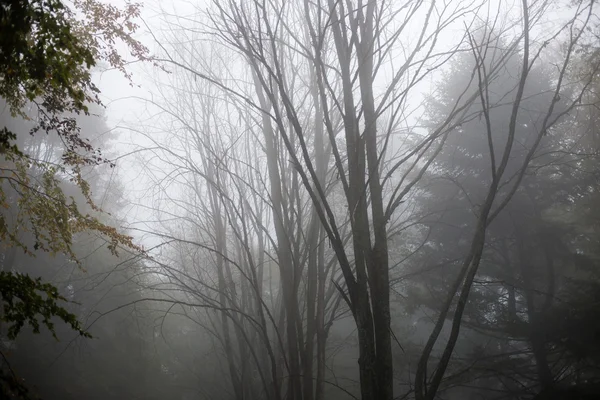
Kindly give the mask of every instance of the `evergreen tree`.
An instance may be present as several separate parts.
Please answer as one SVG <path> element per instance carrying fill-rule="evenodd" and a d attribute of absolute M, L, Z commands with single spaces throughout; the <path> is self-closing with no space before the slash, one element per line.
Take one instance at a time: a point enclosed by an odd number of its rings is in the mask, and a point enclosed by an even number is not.
<path fill-rule="evenodd" d="M 557 310 L 580 295 L 580 285 L 573 286 L 573 279 L 598 280 L 597 274 L 588 268 L 593 258 L 581 249 L 578 238 L 582 225 L 574 223 L 575 209 L 598 179 L 581 169 L 582 162 L 581 132 L 571 130 L 577 116 L 573 113 L 561 120 L 546 132 L 519 188 L 499 218 L 495 219 L 488 228 L 482 262 L 463 318 L 466 331 L 454 370 L 470 369 L 471 378 L 486 388 L 484 394 L 488 399 L 496 391 L 503 391 L 516 398 L 550 390 L 555 392 L 558 381 L 563 388 L 572 385 L 582 376 L 575 373 L 565 380 L 565 370 L 574 368 L 573 354 L 565 355 L 565 346 L 558 345 L 565 336 L 555 318 Z M 506 57 L 503 67 L 491 73 L 489 82 L 481 97 L 471 107 L 468 120 L 450 134 L 444 147 L 424 180 L 416 201 L 421 210 L 424 246 L 412 263 L 417 275 L 407 289 L 414 300 L 431 309 L 439 307 L 439 300 L 445 298 L 469 246 L 469 238 L 476 222 L 477 211 L 492 178 L 490 165 L 498 160 L 498 149 L 502 149 L 506 141 L 513 99 L 517 90 L 518 76 L 514 73 L 522 62 L 518 50 L 508 49 L 502 38 L 497 38 L 481 58 L 488 71 L 495 60 Z M 503 202 L 531 146 L 553 97 L 551 74 L 541 66 L 530 70 L 517 123 L 516 140 L 497 202 Z M 429 122 L 435 126 L 469 82 L 474 94 L 478 89 L 474 51 L 455 61 L 428 103 Z M 565 109 L 564 100 L 559 100 L 553 112 L 557 116 Z M 489 110 L 488 120 L 481 111 L 487 103 Z M 492 152 L 486 124 L 489 119 Z"/>

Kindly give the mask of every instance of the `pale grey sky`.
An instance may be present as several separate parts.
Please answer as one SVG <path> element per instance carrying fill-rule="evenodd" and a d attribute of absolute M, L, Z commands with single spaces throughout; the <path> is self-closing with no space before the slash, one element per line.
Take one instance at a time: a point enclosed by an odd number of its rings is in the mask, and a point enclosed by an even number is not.
<path fill-rule="evenodd" d="M 110 127 L 117 127 L 121 134 L 117 142 L 118 150 L 122 155 L 152 143 L 141 135 L 135 132 L 136 128 L 143 125 L 143 121 L 154 116 L 156 109 L 150 108 L 144 99 L 151 99 L 155 88 L 154 80 L 164 79 L 164 74 L 148 63 L 133 63 L 128 66 L 133 75 L 133 87 L 117 70 L 108 70 L 97 74 L 96 80 L 101 92 L 102 99 L 106 107 L 106 115 Z M 168 1 L 152 0 L 143 2 L 144 7 L 142 13 L 143 22 L 137 37 L 149 48 L 152 53 L 156 53 L 159 47 L 148 32 L 149 27 L 158 38 L 161 38 L 161 29 L 165 27 L 166 19 L 162 12 L 169 14 L 168 18 L 185 18 L 194 15 L 198 9 L 205 8 L 210 1 L 202 0 L 186 0 Z M 147 220 L 150 214 L 135 204 L 147 201 L 145 187 L 149 183 L 142 178 L 140 171 L 143 167 L 135 156 L 126 156 L 118 161 L 119 172 L 127 194 L 131 200 L 131 208 L 122 211 L 130 222 Z M 488 18 L 498 12 L 512 14 L 516 17 L 520 16 L 520 2 L 516 0 L 489 0 L 481 10 L 480 19 Z M 464 29 L 463 21 L 456 21 L 442 36 L 437 45 L 440 49 L 449 48 L 460 38 Z M 423 98 L 418 94 L 427 92 L 434 81 L 434 74 L 413 91 L 410 108 L 416 109 Z M 410 28 L 402 43 L 409 43 L 414 40 L 423 24 L 423 15 L 410 21 Z M 381 72 L 379 87 L 383 90 L 392 73 L 392 65 L 387 65 Z M 124 4 L 123 0 L 110 0 L 115 6 Z M 555 17 L 563 20 L 564 16 L 557 11 Z M 460 2 L 448 1 L 451 8 Z M 401 51 L 396 55 L 402 57 Z M 416 116 L 421 113 L 417 109 Z"/>

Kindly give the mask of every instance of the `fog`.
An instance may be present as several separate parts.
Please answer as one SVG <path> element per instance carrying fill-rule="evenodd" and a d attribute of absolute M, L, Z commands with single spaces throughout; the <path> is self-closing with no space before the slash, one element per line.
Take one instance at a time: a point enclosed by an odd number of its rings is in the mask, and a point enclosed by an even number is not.
<path fill-rule="evenodd" d="M 38 278 L 58 290 L 37 286 L 39 297 L 28 295 L 0 279 L 0 397 L 9 399 L 340 400 L 600 399 L 600 193 L 599 93 L 600 18 L 594 1 L 388 0 L 200 0 L 143 3 L 134 38 L 149 49 L 147 57 L 131 51 L 131 43 L 116 41 L 124 69 L 100 61 L 92 71 L 102 104 L 90 104 L 89 113 L 71 113 L 82 139 L 103 153 L 94 163 L 64 161 L 69 142 L 57 128 L 30 133 L 39 117 L 33 97 L 23 104 L 24 115 L 11 115 L 9 99 L 0 99 L 0 125 L 16 135 L 11 140 L 25 155 L 9 156 L 4 138 L 0 145 L 0 272 Z M 55 299 L 73 319 L 52 306 Z"/>

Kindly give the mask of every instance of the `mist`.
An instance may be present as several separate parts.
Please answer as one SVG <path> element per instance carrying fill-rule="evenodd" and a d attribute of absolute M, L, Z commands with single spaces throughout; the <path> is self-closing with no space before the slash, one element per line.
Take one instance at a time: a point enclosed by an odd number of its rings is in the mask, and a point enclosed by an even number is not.
<path fill-rule="evenodd" d="M 128 3 L 88 0 L 63 3 L 75 12 L 48 11 L 49 18 L 64 19 L 74 34 L 54 43 L 71 47 L 61 52 L 44 42 L 44 21 L 13 39 L 1 39 L 0 120 L 0 240 L 0 399 L 336 400 L 459 399 L 563 400 L 600 398 L 600 153 L 599 128 L 600 14 L 594 1 L 401 0 L 238 0 Z M 20 2 L 1 6 L 2 30 L 21 8 Z M 38 40 L 45 45 L 13 57 L 13 46 L 35 46 Z"/>

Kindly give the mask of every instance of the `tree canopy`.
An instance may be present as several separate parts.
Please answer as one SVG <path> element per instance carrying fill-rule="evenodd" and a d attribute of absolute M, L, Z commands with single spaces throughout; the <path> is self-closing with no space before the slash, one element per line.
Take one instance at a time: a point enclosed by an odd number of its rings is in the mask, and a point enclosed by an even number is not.
<path fill-rule="evenodd" d="M 139 4 L 128 4 L 122 9 L 94 1 L 75 1 L 69 4 L 61 1 L 8 1 L 0 2 L 0 96 L 5 110 L 1 116 L 0 153 L 2 157 L 0 173 L 0 237 L 4 246 L 15 247 L 34 258 L 38 252 L 47 252 L 52 255 L 65 255 L 75 263 L 80 263 L 73 247 L 74 237 L 81 232 L 96 232 L 104 237 L 114 254 L 121 245 L 137 252 L 131 237 L 102 222 L 102 211 L 93 201 L 89 184 L 82 175 L 85 168 L 109 162 L 81 131 L 77 121 L 77 114 L 89 115 L 91 106 L 100 104 L 97 88 L 92 79 L 93 68 L 102 61 L 125 72 L 125 61 L 117 52 L 116 43 L 124 42 L 134 58 L 148 60 L 148 50 L 132 37 L 138 27 L 134 21 L 139 15 Z M 53 318 L 57 317 L 83 336 L 91 336 L 82 327 L 77 317 L 61 305 L 67 300 L 54 286 L 15 270 L 9 265 L 4 265 L 5 270 L 0 273 L 0 295 L 3 306 L 1 320 L 8 325 L 8 337 L 14 339 L 27 322 L 37 333 L 42 326 L 55 333 Z M 28 135 L 38 136 L 46 134 L 52 143 L 61 149 L 60 159 L 39 158 L 26 144 Z M 84 201 L 64 192 L 64 181 L 75 185 Z M 19 126 L 19 131 L 13 129 L 15 124 Z M 88 210 L 81 211 L 84 204 Z"/>

